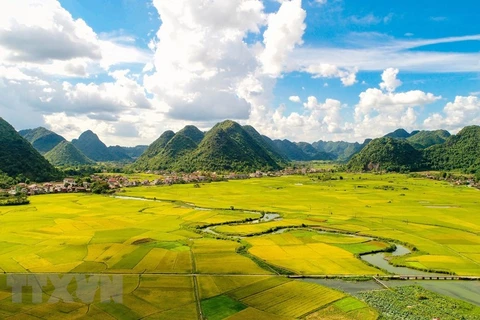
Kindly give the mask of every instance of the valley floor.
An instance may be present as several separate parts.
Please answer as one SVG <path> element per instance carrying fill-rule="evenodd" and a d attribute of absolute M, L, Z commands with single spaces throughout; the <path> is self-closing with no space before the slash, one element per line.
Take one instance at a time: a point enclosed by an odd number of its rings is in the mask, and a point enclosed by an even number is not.
<path fill-rule="evenodd" d="M 331 286 L 289 278 L 288 275 L 323 275 L 364 279 L 388 273 L 360 260 L 359 255 L 381 251 L 390 251 L 399 243 L 413 251 L 409 254 L 384 253 L 391 264 L 415 270 L 462 276 L 480 276 L 480 211 L 478 190 L 451 185 L 447 183 L 399 175 L 361 175 L 338 173 L 241 180 L 199 185 L 182 185 L 128 188 L 118 194 L 119 198 L 85 194 L 61 194 L 30 197 L 30 205 L 14 207 L 0 207 L 0 272 L 0 318 L 39 319 L 67 318 L 142 319 L 291 319 L 297 318 L 320 319 L 376 319 L 387 312 L 371 301 L 380 299 L 374 295 L 350 295 Z M 41 301 L 45 302 L 57 293 L 60 284 L 70 293 L 74 303 L 35 304 L 32 300 L 32 293 L 24 288 L 21 303 L 11 302 L 19 295 L 12 290 L 12 275 L 38 278 L 37 283 L 44 284 Z M 100 290 L 87 302 L 84 293 L 90 274 L 122 278 L 122 303 L 102 303 Z M 475 307 L 463 306 L 465 319 L 478 319 Z M 73 275 L 75 280 L 60 283 L 53 280 L 58 275 Z M 443 296 L 427 296 L 432 302 Z M 382 299 L 393 299 L 386 292 Z M 413 288 L 420 296 L 424 291 Z"/>

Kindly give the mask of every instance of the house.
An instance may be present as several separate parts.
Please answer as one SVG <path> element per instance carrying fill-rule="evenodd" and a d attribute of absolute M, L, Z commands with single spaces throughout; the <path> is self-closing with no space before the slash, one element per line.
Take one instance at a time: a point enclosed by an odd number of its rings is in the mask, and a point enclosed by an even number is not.
<path fill-rule="evenodd" d="M 64 185 L 67 184 L 72 186 L 76 186 L 77 184 L 75 178 L 74 178 L 68 177 L 70 178 L 65 178 L 63 181 Z"/>

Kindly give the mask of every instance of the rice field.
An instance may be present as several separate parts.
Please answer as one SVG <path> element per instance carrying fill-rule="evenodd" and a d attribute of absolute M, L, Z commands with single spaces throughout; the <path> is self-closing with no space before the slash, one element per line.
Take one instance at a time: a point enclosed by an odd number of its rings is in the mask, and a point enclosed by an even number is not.
<path fill-rule="evenodd" d="M 245 240 L 252 246 L 249 250 L 250 253 L 274 265 L 285 268 L 298 274 L 333 275 L 337 274 L 342 275 L 367 275 L 384 274 L 376 268 L 367 266 L 353 255 L 359 253 L 364 253 L 376 250 L 386 249 L 389 245 L 381 242 L 371 241 L 365 238 L 354 238 L 349 236 L 339 235 L 323 235 L 315 232 L 295 231 L 284 233 L 251 238 Z M 331 243 L 326 243 L 321 240 L 325 237 Z M 359 241 L 366 241 L 357 243 L 347 243 Z"/>
<path fill-rule="evenodd" d="M 152 201 L 84 194 L 61 194 L 30 197 L 30 205 L 0 208 L 0 275 L 0 314 L 0 318 L 35 319 L 199 319 L 200 311 L 207 319 L 377 319 L 380 313 L 360 300 L 342 292 L 315 283 L 293 280 L 280 275 L 278 269 L 299 275 L 376 275 L 384 272 L 361 261 L 358 254 L 388 249 L 394 242 L 409 244 L 418 250 L 405 256 L 386 255 L 392 263 L 418 269 L 443 271 L 463 275 L 480 276 L 480 193 L 476 189 L 401 175 L 358 175 L 341 173 L 327 182 L 315 175 L 254 179 L 204 184 L 197 188 L 187 185 L 130 188 L 122 191 L 121 196 L 159 199 Z M 75 295 L 72 304 L 64 301 L 47 304 L 55 289 L 50 281 L 42 294 L 42 304 L 32 303 L 32 292 L 26 289 L 22 296 L 28 301 L 17 304 L 11 303 L 14 296 L 6 278 L 11 274 L 121 275 L 123 282 L 123 303 L 101 303 L 99 294 L 88 304 Z M 265 222 L 257 222 L 264 212 L 278 213 L 278 218 Z M 68 290 L 75 293 L 78 287 L 75 281 L 68 284 Z M 213 233 L 202 232 L 207 225 Z"/>

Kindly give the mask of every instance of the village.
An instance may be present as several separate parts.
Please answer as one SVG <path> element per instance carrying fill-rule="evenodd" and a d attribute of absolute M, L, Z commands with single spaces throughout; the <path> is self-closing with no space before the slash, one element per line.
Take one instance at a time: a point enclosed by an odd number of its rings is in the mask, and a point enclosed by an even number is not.
<path fill-rule="evenodd" d="M 239 173 L 218 174 L 214 172 L 172 173 L 168 172 L 150 171 L 145 173 L 158 176 L 156 179 L 141 179 L 129 177 L 129 175 L 119 173 L 115 174 L 101 173 L 82 178 L 76 177 L 65 177 L 63 181 L 51 182 L 41 184 L 35 183 L 19 183 L 9 189 L 0 189 L 0 194 L 5 194 L 14 195 L 23 194 L 28 196 L 57 193 L 88 193 L 92 192 L 92 186 L 96 183 L 102 183 L 111 192 L 124 188 L 143 186 L 154 186 L 180 184 L 196 184 L 220 181 L 237 180 L 266 177 L 278 177 L 292 175 L 300 175 L 320 173 L 335 173 L 335 169 L 304 168 L 288 168 L 283 170 L 272 172 L 266 172 L 258 171 L 249 174 Z M 464 185 L 471 187 L 480 188 L 480 181 L 477 181 L 473 178 L 463 175 L 443 175 L 439 173 L 424 172 L 410 174 L 411 177 L 425 178 L 435 180 L 443 180 L 459 186 Z"/>
<path fill-rule="evenodd" d="M 218 174 L 217 173 L 197 172 L 185 174 L 178 173 L 152 172 L 147 172 L 147 174 L 158 175 L 158 178 L 149 180 L 147 179 L 141 179 L 129 178 L 128 175 L 120 174 L 97 174 L 82 178 L 76 177 L 66 177 L 62 181 L 42 183 L 33 183 L 29 184 L 25 183 L 19 183 L 9 189 L 0 189 L 0 193 L 13 195 L 24 194 L 29 196 L 45 194 L 60 193 L 87 193 L 92 192 L 92 186 L 96 183 L 104 183 L 112 191 L 124 188 L 142 186 L 154 186 L 180 184 L 190 184 L 207 183 L 212 182 L 267 177 L 278 177 L 287 175 L 304 174 L 323 172 L 323 170 L 309 168 L 295 169 L 288 168 L 280 171 L 272 172 L 264 172 L 258 171 L 248 174 L 240 173 Z"/>

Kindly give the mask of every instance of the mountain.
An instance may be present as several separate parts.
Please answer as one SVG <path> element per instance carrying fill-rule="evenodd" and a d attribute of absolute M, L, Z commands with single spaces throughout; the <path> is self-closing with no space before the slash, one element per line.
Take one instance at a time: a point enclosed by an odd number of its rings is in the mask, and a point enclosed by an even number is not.
<path fill-rule="evenodd" d="M 410 137 L 412 135 L 405 130 L 403 129 L 398 129 L 393 132 L 387 134 L 383 137 L 389 138 L 406 139 Z"/>
<path fill-rule="evenodd" d="M 273 142 L 276 148 L 280 151 L 283 156 L 290 160 L 295 161 L 308 161 L 310 157 L 306 154 L 304 152 L 298 145 L 286 139 L 283 140 L 273 140 Z"/>
<path fill-rule="evenodd" d="M 258 144 L 266 150 L 269 156 L 273 159 L 278 163 L 285 165 L 290 161 L 283 155 L 281 153 L 270 138 L 263 136 L 253 127 L 249 125 L 246 125 L 242 127 L 255 141 Z"/>
<path fill-rule="evenodd" d="M 123 150 L 130 158 L 135 159 L 139 158 L 148 148 L 148 146 L 146 145 L 137 145 L 139 146 L 131 147 L 120 147 L 124 149 Z"/>
<path fill-rule="evenodd" d="M 63 137 L 43 127 L 38 127 L 40 128 L 23 130 L 19 131 L 19 134 L 32 144 L 34 148 L 42 154 L 46 153 L 51 150 L 60 143 L 65 140 Z"/>
<path fill-rule="evenodd" d="M 108 149 L 109 152 L 114 159 L 119 159 L 116 161 L 131 161 L 133 160 L 127 153 L 124 147 L 118 146 L 109 146 Z"/>
<path fill-rule="evenodd" d="M 173 170 L 190 172 L 198 170 L 215 171 L 232 171 L 247 172 L 247 171 L 280 169 L 283 165 L 275 160 L 274 151 L 269 148 L 267 142 L 258 138 L 250 128 L 246 130 L 236 122 L 227 120 L 216 125 L 200 139 L 199 130 L 191 126 L 187 126 L 176 134 L 170 131 L 166 132 L 150 146 L 147 150 L 132 166 L 137 169 L 148 170 Z"/>
<path fill-rule="evenodd" d="M 12 177 L 16 177 L 22 175 L 30 180 L 39 182 L 58 179 L 62 175 L 25 139 L 7 122 L 2 118 L 0 118 L 0 170 Z"/>
<path fill-rule="evenodd" d="M 386 137 L 374 139 L 361 151 L 357 154 L 348 162 L 347 167 L 349 170 L 358 171 L 404 171 L 417 170 L 422 167 L 423 159 L 421 151 L 417 150 L 404 139 L 397 139 Z"/>
<path fill-rule="evenodd" d="M 185 135 L 183 136 L 187 137 L 192 140 L 195 144 L 199 144 L 203 139 L 205 135 L 205 134 L 196 127 L 192 125 L 188 125 L 178 132 L 178 134 Z"/>
<path fill-rule="evenodd" d="M 181 160 L 182 157 L 188 154 L 197 148 L 198 144 L 191 138 L 189 134 L 192 133 L 188 128 L 184 128 L 183 130 L 178 132 L 170 139 L 161 152 L 151 159 L 148 164 L 148 168 L 153 168 L 159 170 L 164 170 L 175 167 L 177 162 Z"/>
<path fill-rule="evenodd" d="M 315 148 L 310 144 L 305 142 L 299 142 L 295 144 L 306 154 L 306 155 L 309 160 L 335 160 L 335 156 L 324 151 L 321 151 Z"/>
<path fill-rule="evenodd" d="M 326 152 L 318 150 L 308 143 L 304 142 L 300 142 L 296 143 L 286 139 L 282 140 L 273 140 L 272 142 L 276 149 L 287 159 L 293 161 L 300 161 L 323 160 L 333 160 L 334 156 Z"/>
<path fill-rule="evenodd" d="M 480 170 L 480 126 L 468 126 L 461 130 L 458 134 L 450 136 L 443 144 L 433 146 L 424 150 L 424 155 L 426 163 L 429 167 L 435 170 L 453 170 L 460 169 L 466 172 L 476 172 Z"/>
<path fill-rule="evenodd" d="M 52 164 L 56 166 L 72 166 L 81 165 L 94 164 L 94 162 L 86 157 L 86 156 L 71 143 L 66 141 L 62 141 L 61 143 L 57 145 L 54 149 L 45 154 L 45 158 Z"/>
<path fill-rule="evenodd" d="M 135 161 L 134 166 L 136 169 L 143 170 L 149 170 L 150 167 L 154 168 L 150 164 L 153 158 L 161 154 L 167 144 L 176 134 L 172 131 L 166 131 L 146 149 L 140 157 Z"/>
<path fill-rule="evenodd" d="M 105 144 L 101 141 L 97 135 L 90 130 L 89 130 L 79 135 L 81 136 L 77 139 L 72 140 L 72 144 L 85 155 L 90 159 L 96 161 L 102 162 L 115 161 L 125 161 L 131 158 L 123 152 L 119 153 L 114 150 L 109 150 Z"/>
<path fill-rule="evenodd" d="M 235 122 L 229 120 L 216 124 L 206 135 L 197 148 L 185 158 L 184 168 L 191 165 L 191 169 L 215 171 L 241 171 L 245 172 L 259 170 L 276 170 L 282 168 L 283 165 L 278 163 L 269 155 L 269 151 L 255 140 L 242 126 Z"/>
<path fill-rule="evenodd" d="M 144 153 L 136 162 L 136 167 L 146 170 L 150 169 L 161 170 L 165 170 L 171 168 L 181 157 L 197 148 L 198 144 L 204 137 L 204 133 L 194 126 L 188 125 L 175 134 L 173 131 L 167 131 L 162 134 Z"/>
<path fill-rule="evenodd" d="M 337 161 L 347 161 L 354 155 L 362 150 L 372 139 L 367 139 L 362 144 L 355 142 L 356 143 L 351 143 L 343 141 L 323 141 L 321 140 L 317 142 L 312 143 L 312 146 L 318 150 L 328 153 L 333 155 Z"/>
<path fill-rule="evenodd" d="M 438 130 L 434 131 L 418 131 L 407 139 L 411 145 L 418 149 L 425 149 L 431 146 L 444 143 L 447 139 L 451 136 L 449 132 L 445 130 Z"/>

